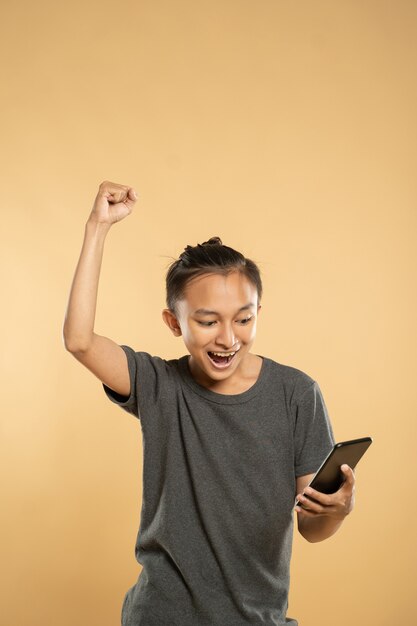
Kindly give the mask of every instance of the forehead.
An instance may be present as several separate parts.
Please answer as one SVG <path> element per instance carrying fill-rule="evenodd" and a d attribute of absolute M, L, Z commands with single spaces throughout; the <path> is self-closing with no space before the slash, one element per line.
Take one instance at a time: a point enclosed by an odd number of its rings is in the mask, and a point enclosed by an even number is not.
<path fill-rule="evenodd" d="M 217 274 L 204 274 L 193 279 L 186 286 L 182 303 L 190 312 L 202 308 L 218 311 L 224 310 L 229 307 L 234 308 L 233 312 L 251 302 L 256 308 L 257 300 L 257 288 L 241 272 L 232 272 L 227 275 Z"/>

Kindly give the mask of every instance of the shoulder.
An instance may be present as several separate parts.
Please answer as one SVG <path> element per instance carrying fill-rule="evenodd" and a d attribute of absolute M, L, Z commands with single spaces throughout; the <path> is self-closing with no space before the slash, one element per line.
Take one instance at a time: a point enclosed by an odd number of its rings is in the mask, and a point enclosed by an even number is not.
<path fill-rule="evenodd" d="M 316 380 L 311 376 L 297 367 L 281 363 L 271 358 L 267 358 L 271 375 L 275 383 L 277 383 L 281 385 L 293 395 L 300 397 L 309 389 L 313 389 L 317 384 Z"/>
<path fill-rule="evenodd" d="M 129 363 L 141 372 L 151 372 L 158 376 L 162 376 L 169 377 L 173 375 L 178 371 L 180 359 L 166 359 L 158 355 L 152 354 L 146 351 L 136 351 L 131 347 L 126 345 L 122 345 L 127 357 Z"/>

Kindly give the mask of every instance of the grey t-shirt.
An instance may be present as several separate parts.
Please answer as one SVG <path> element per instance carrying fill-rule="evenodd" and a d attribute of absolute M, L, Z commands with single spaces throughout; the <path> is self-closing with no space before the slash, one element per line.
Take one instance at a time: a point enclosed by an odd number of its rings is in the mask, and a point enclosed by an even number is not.
<path fill-rule="evenodd" d="M 318 383 L 301 371 L 264 357 L 258 380 L 250 389 L 235 395 L 219 394 L 200 385 L 191 376 L 187 354 L 179 359 L 168 360 L 122 346 L 127 356 L 131 382 L 131 393 L 128 398 L 120 396 L 104 385 L 105 392 L 112 401 L 140 419 L 143 441 L 143 495 L 140 526 L 136 542 L 135 557 L 142 566 L 137 582 L 126 593 L 122 609 L 122 626 L 241 626 L 245 625 L 296 626 L 297 620 L 285 617 L 288 607 L 289 575 L 293 533 L 293 509 L 296 492 L 296 477 L 316 471 L 334 443 L 333 432 Z"/>

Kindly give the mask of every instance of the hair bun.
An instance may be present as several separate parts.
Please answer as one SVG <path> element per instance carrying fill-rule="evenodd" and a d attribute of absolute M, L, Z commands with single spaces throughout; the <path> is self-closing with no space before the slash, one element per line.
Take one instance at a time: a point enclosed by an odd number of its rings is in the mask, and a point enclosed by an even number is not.
<path fill-rule="evenodd" d="M 221 239 L 217 236 L 213 236 L 215 237 L 211 237 L 208 241 L 202 243 L 204 244 L 201 245 L 223 245 Z"/>
<path fill-rule="evenodd" d="M 203 242 L 203 244 L 198 243 L 196 246 L 187 245 L 182 252 L 179 257 L 182 261 L 187 261 L 189 257 L 189 253 L 192 257 L 196 249 L 199 249 L 205 246 L 212 245 L 223 245 L 221 239 L 218 237 L 212 237 L 207 241 Z"/>

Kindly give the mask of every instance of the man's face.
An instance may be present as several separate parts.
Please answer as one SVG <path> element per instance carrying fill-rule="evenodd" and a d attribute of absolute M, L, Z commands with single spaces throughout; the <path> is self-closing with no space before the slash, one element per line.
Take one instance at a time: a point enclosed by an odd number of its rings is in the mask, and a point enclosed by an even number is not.
<path fill-rule="evenodd" d="M 164 320 L 176 336 L 182 335 L 185 344 L 190 354 L 189 364 L 191 371 L 197 380 L 207 382 L 224 380 L 229 377 L 238 378 L 256 335 L 257 316 L 260 308 L 257 301 L 257 289 L 242 273 L 235 271 L 226 276 L 219 274 L 205 274 L 191 280 L 186 287 L 184 298 L 177 303 L 177 317 L 166 308 L 163 312 Z M 212 353 L 232 353 L 236 354 L 227 358 Z"/>

